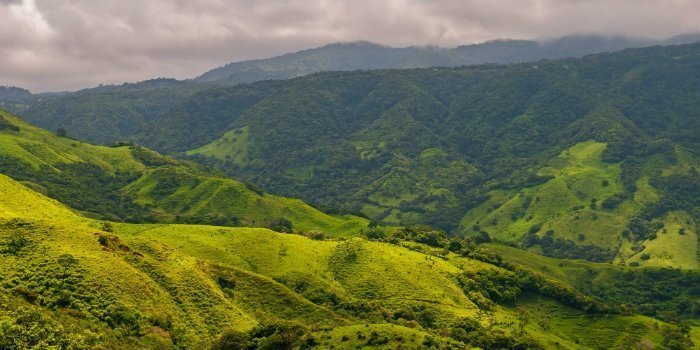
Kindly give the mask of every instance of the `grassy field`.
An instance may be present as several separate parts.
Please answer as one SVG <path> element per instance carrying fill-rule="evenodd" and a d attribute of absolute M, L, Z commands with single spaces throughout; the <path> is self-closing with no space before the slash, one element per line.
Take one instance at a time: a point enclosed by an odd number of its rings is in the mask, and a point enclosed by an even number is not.
<path fill-rule="evenodd" d="M 114 224 L 105 232 L 103 222 L 81 217 L 68 208 L 4 176 L 0 176 L 0 241 L 4 247 L 0 280 L 0 322 L 11 322 L 18 307 L 36 310 L 46 322 L 63 325 L 58 335 L 108 347 L 170 348 L 176 344 L 190 348 L 206 348 L 224 329 L 249 330 L 259 324 L 283 319 L 312 327 L 313 336 L 321 348 L 388 347 L 422 348 L 425 342 L 457 343 L 442 336 L 439 330 L 464 317 L 471 317 L 497 333 L 519 336 L 519 317 L 526 309 L 533 321 L 524 326 L 522 333 L 541 342 L 547 348 L 601 348 L 602 342 L 620 343 L 648 338 L 657 343 L 661 336 L 651 326 L 655 321 L 643 318 L 612 316 L 592 319 L 581 312 L 540 297 L 525 298 L 513 305 L 495 305 L 490 311 L 479 308 L 453 278 L 462 271 L 497 270 L 495 266 L 461 257 L 453 256 L 443 259 L 397 246 L 355 238 L 347 240 L 319 240 L 257 228 L 229 228 L 209 226 L 157 224 Z M 430 313 L 434 327 L 407 319 L 388 317 L 395 324 L 387 324 L 382 313 L 394 314 L 405 311 Z M 586 326 L 595 337 L 573 336 L 570 329 Z M 89 337 L 78 330 L 88 324 Z M 364 311 L 357 311 L 360 305 L 372 305 Z M 551 320 L 545 325 L 537 324 L 538 319 Z"/>

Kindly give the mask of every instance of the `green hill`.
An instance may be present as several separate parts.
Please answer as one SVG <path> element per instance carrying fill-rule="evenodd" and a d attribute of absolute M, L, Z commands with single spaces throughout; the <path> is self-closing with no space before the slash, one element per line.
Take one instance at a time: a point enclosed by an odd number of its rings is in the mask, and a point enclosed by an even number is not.
<path fill-rule="evenodd" d="M 627 263 L 639 266 L 673 267 L 687 269 L 698 269 L 698 238 L 695 232 L 697 224 L 691 213 L 681 210 L 660 212 L 658 216 L 649 221 L 645 217 L 649 207 L 657 207 L 660 195 L 657 190 L 649 184 L 649 177 L 643 176 L 636 183 L 636 190 L 626 197 L 619 164 L 604 163 L 601 158 L 606 148 L 605 144 L 590 141 L 578 144 L 566 150 L 539 171 L 538 175 L 552 178 L 544 183 L 520 190 L 495 190 L 489 194 L 489 199 L 467 213 L 462 222 L 463 231 L 486 231 L 493 237 L 503 241 L 519 242 L 539 253 L 562 258 L 582 258 L 593 261 Z M 679 170 L 679 164 L 666 168 L 662 166 L 660 170 L 666 173 L 660 179 L 666 179 Z M 680 168 L 697 169 L 698 163 L 680 164 Z M 684 227 L 683 234 L 678 233 Z"/>
<path fill-rule="evenodd" d="M 483 231 L 495 237 L 551 256 L 654 266 L 697 268 L 696 238 L 698 210 L 697 161 L 700 100 L 694 92 L 700 83 L 699 44 L 635 49 L 571 59 L 512 65 L 487 65 L 468 67 L 321 73 L 285 81 L 273 81 L 198 91 L 148 121 L 134 138 L 155 149 L 210 165 L 271 192 L 302 199 L 328 212 L 359 213 L 388 225 L 411 225 L 425 223 L 455 235 L 469 235 Z M 135 183 L 145 187 L 125 186 L 133 180 L 124 178 L 118 192 L 133 196 L 132 203 L 147 207 L 155 204 L 155 216 L 168 212 L 187 217 L 207 215 L 198 208 L 221 207 L 225 201 L 214 198 L 199 205 L 182 202 L 192 189 L 214 189 L 215 183 L 193 179 L 170 167 L 168 171 L 146 172 L 157 181 L 144 178 Z M 187 182 L 182 188 L 155 188 L 154 182 L 168 183 L 174 178 Z M 239 214 L 220 210 L 219 223 Z M 260 218 L 251 218 L 248 225 L 259 226 Z"/>
<path fill-rule="evenodd" d="M 660 172 L 678 166 L 678 152 L 696 156 L 699 142 L 692 130 L 698 129 L 700 101 L 693 91 L 700 82 L 697 44 L 637 49 L 564 60 L 502 66 L 325 73 L 286 81 L 264 82 L 224 89 L 204 91 L 187 99 L 169 114 L 151 123 L 143 136 L 152 147 L 167 152 L 179 152 L 275 192 L 298 197 L 327 208 L 361 213 L 390 224 L 426 223 L 456 233 L 466 212 L 487 200 L 488 196 L 519 191 L 548 182 L 551 175 L 544 171 L 564 150 L 591 141 L 609 145 L 600 156 L 601 165 L 578 177 L 581 182 L 566 204 L 587 206 L 592 198 L 603 202 L 616 190 L 621 197 L 644 196 L 636 205 L 673 204 L 668 209 L 692 212 L 694 204 L 658 187 L 668 180 L 678 180 Z M 597 216 L 608 216 L 607 236 L 626 225 L 615 213 L 600 212 Z M 665 209 L 636 208 L 646 221 L 664 220 Z M 608 178 L 609 188 L 588 189 L 584 177 Z M 589 239 L 606 250 L 616 245 L 616 240 L 604 242 Z M 558 180 L 547 184 L 551 191 L 562 183 Z M 562 238 L 578 238 L 579 232 L 567 235 Z"/>
<path fill-rule="evenodd" d="M 265 194 L 256 188 L 225 177 L 194 163 L 178 161 L 133 144 L 113 147 L 95 146 L 54 134 L 27 124 L 9 113 L 0 111 L 0 123 L 7 126 L 0 130 L 0 171 L 53 198 L 57 199 L 88 216 L 117 221 L 132 221 L 214 223 L 219 225 L 267 227 L 283 219 L 290 222 L 291 229 L 301 231 L 320 230 L 328 234 L 349 234 L 367 226 L 367 220 L 348 216 L 330 216 L 311 207 L 301 201 Z"/>
<path fill-rule="evenodd" d="M 586 35 L 574 35 L 540 42 L 523 40 L 497 40 L 452 48 L 422 47 L 393 48 L 365 42 L 338 43 L 264 59 L 235 62 L 211 70 L 192 80 L 177 81 L 173 79 L 158 78 L 137 83 L 101 86 L 73 92 L 33 94 L 19 89 L 0 89 L 0 107 L 21 114 L 29 121 L 49 130 L 63 128 L 81 139 L 98 144 L 110 144 L 116 141 L 131 140 L 144 144 L 148 139 L 138 134 L 139 130 L 161 116 L 166 116 L 176 112 L 180 108 L 172 106 L 199 91 L 207 90 L 217 86 L 228 86 L 273 79 L 288 79 L 321 72 L 381 69 L 402 69 L 424 67 L 451 67 L 480 64 L 505 64 L 571 57 L 580 57 L 591 54 L 652 45 L 673 45 L 697 42 L 700 38 L 697 34 L 687 34 L 664 40 Z M 214 103 L 217 99 L 213 96 L 208 103 Z"/>
<path fill-rule="evenodd" d="M 556 301 L 549 292 L 529 292 L 510 302 L 489 301 L 484 278 L 509 276 L 510 272 L 486 263 L 454 255 L 443 258 L 418 252 L 400 246 L 355 239 L 343 241 L 320 241 L 263 229 L 153 224 L 118 224 L 104 232 L 103 222 L 81 217 L 64 206 L 0 174 L 0 255 L 0 345 L 10 348 L 169 348 L 214 348 L 242 339 L 275 349 L 294 341 L 303 347 L 337 348 L 368 347 L 447 348 L 464 347 L 462 340 L 481 347 L 506 346 L 524 349 L 526 342 L 545 349 L 595 349 L 613 345 L 623 349 L 636 344 L 667 344 L 671 341 L 690 342 L 689 331 L 645 317 L 585 312 Z M 572 327 L 586 327 L 586 334 L 571 332 Z"/>
<path fill-rule="evenodd" d="M 324 71 L 345 71 L 396 68 L 445 67 L 492 63 L 502 64 L 581 56 L 591 54 L 628 48 L 673 43 L 688 43 L 697 41 L 699 36 L 690 34 L 666 40 L 584 35 L 562 37 L 540 42 L 524 40 L 496 40 L 453 48 L 419 47 L 393 48 L 366 42 L 339 43 L 265 59 L 236 62 L 208 71 L 195 79 L 197 81 L 231 85 L 271 79 L 286 79 Z"/>

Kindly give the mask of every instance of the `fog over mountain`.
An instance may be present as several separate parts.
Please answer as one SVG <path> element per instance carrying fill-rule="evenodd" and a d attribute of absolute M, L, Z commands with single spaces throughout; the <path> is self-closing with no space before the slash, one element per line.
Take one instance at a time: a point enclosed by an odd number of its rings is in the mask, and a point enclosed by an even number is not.
<path fill-rule="evenodd" d="M 163 76 L 181 79 L 194 77 L 209 69 L 234 61 L 269 57 L 335 42 L 366 40 L 394 47 L 430 45 L 452 47 L 502 38 L 513 39 L 544 39 L 580 33 L 661 39 L 681 33 L 700 31 L 699 10 L 696 1 L 580 1 L 568 0 L 520 1 L 510 0 L 488 1 L 475 0 L 463 1 L 448 0 L 432 1 L 405 0 L 387 1 L 267 1 L 263 2 L 208 0 L 195 2 L 159 0 L 145 2 L 109 0 L 99 1 L 0 0 L 0 41 L 5 53 L 0 59 L 0 85 L 21 86 L 36 92 L 73 90 L 105 83 L 119 83 Z"/>

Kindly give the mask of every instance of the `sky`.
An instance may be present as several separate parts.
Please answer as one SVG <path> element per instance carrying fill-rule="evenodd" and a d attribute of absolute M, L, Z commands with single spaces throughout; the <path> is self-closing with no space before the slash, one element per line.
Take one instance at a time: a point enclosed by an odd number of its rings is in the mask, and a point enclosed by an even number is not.
<path fill-rule="evenodd" d="M 104 84 L 116 84 L 139 81 L 157 77 L 192 78 L 218 66 L 234 61 L 268 57 L 334 42 L 365 40 L 396 47 L 427 45 L 450 47 L 501 38 L 524 39 L 543 39 L 575 34 L 623 35 L 632 37 L 667 38 L 681 33 L 700 32 L 700 0 L 346 0 L 54 0 L 0 0 L 0 85 L 25 87 L 35 92 L 74 90 Z"/>

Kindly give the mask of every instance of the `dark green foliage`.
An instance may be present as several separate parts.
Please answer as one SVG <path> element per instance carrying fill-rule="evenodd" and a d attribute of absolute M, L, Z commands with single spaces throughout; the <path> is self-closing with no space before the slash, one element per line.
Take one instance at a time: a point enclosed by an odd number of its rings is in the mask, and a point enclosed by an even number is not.
<path fill-rule="evenodd" d="M 616 208 L 626 200 L 630 197 L 625 192 L 621 192 L 612 195 L 603 200 L 601 204 L 601 207 L 606 210 L 612 210 Z"/>
<path fill-rule="evenodd" d="M 474 291 L 479 293 L 487 299 L 502 303 L 514 303 L 523 293 L 536 293 L 556 300 L 566 305 L 591 313 L 605 313 L 616 312 L 616 309 L 605 305 L 581 294 L 580 292 L 547 279 L 528 270 L 512 267 L 510 271 L 495 270 L 491 271 L 464 272 L 458 276 L 458 280 L 463 289 L 468 293 Z M 488 305 L 479 305 L 488 309 Z"/>
<path fill-rule="evenodd" d="M 529 230 L 528 229 L 528 234 L 531 235 L 538 233 L 541 229 L 541 224 L 536 224 L 532 226 L 531 226 Z"/>
<path fill-rule="evenodd" d="M 690 338 L 690 329 L 687 325 L 675 326 L 671 326 L 667 325 L 663 327 L 662 333 L 664 338 L 662 343 L 667 349 L 672 350 L 689 350 L 694 348 L 694 344 Z"/>
<path fill-rule="evenodd" d="M 247 333 L 241 332 L 234 330 L 229 330 L 220 335 L 218 339 L 214 343 L 211 348 L 211 350 L 243 350 L 247 349 L 251 346 L 251 342 Z"/>
<path fill-rule="evenodd" d="M 20 131 L 20 128 L 17 126 L 7 121 L 4 117 L 0 116 L 0 131 L 7 130 L 18 132 Z"/>
<path fill-rule="evenodd" d="M 49 319 L 33 308 L 22 307 L 11 311 L 8 318 L 0 321 L 0 348 L 5 349 L 60 349 L 85 350 L 94 348 L 97 344 L 97 336 L 88 331 L 81 333 L 73 333 L 66 330 L 61 324 Z"/>
<path fill-rule="evenodd" d="M 139 174 L 121 173 L 110 174 L 94 164 L 84 163 L 60 164 L 55 165 L 55 169 L 44 165 L 37 169 L 15 158 L 0 157 L 0 172 L 20 181 L 25 180 L 34 182 L 46 188 L 49 196 L 58 200 L 78 210 L 92 213 L 96 216 L 107 219 L 126 219 L 134 221 L 152 221 L 147 211 L 122 196 L 121 189 L 137 178 Z"/>
<path fill-rule="evenodd" d="M 374 228 L 373 229 L 363 230 L 363 232 L 367 237 L 368 239 L 373 240 L 383 240 L 386 238 L 386 234 L 382 229 Z"/>
<path fill-rule="evenodd" d="M 289 220 L 285 218 L 280 218 L 271 220 L 267 223 L 267 227 L 274 231 L 286 233 L 291 233 L 293 228 L 293 223 Z"/>
<path fill-rule="evenodd" d="M 577 245 L 574 241 L 560 237 L 554 238 L 553 234 L 546 234 L 541 238 L 534 234 L 529 234 L 524 237 L 522 243 L 523 247 L 528 248 L 534 246 L 540 246 L 544 255 L 557 258 L 572 259 L 582 259 L 595 262 L 610 262 L 614 258 L 615 253 L 609 250 L 593 245 Z"/>
<path fill-rule="evenodd" d="M 157 166 L 174 165 L 178 163 L 175 160 L 157 153 L 144 147 L 136 145 L 130 145 L 131 152 L 134 157 L 145 165 L 154 167 Z"/>
<path fill-rule="evenodd" d="M 224 156 L 217 159 L 198 155 L 193 159 L 220 167 L 228 173 L 277 193 L 302 198 L 316 205 L 342 212 L 364 211 L 377 221 L 389 217 L 406 225 L 422 222 L 451 233 L 467 210 L 483 201 L 489 189 L 520 189 L 548 181 L 552 175 L 539 176 L 537 171 L 559 152 L 576 143 L 590 139 L 609 143 L 603 160 L 621 164 L 625 195 L 631 195 L 640 176 L 656 174 L 643 166 L 651 156 L 660 156 L 669 163 L 675 162 L 674 143 L 695 150 L 700 142 L 693 130 L 700 128 L 700 98 L 691 92 L 700 84 L 698 61 L 699 44 L 649 48 L 563 60 L 504 66 L 487 65 L 474 67 L 323 73 L 287 81 L 268 81 L 232 87 L 203 90 L 179 101 L 171 98 L 167 105 L 158 102 L 147 118 L 119 129 L 144 145 L 172 153 L 193 150 L 219 138 L 226 130 L 248 128 L 247 160 L 243 161 Z M 144 103 L 110 102 L 128 91 L 141 93 L 147 101 L 156 85 L 175 87 L 178 83 L 157 81 L 76 94 L 65 100 L 80 100 L 89 111 L 119 104 L 142 108 Z M 107 113 L 79 113 L 80 105 L 65 114 L 59 102 L 45 102 L 30 115 L 45 114 L 42 126 L 55 128 L 56 113 L 102 120 Z M 610 210 L 619 205 L 621 197 L 602 199 L 593 206 Z M 101 133 L 66 123 L 70 131 L 102 139 Z M 523 209 L 512 212 L 513 220 L 522 217 Z"/>
<path fill-rule="evenodd" d="M 581 292 L 611 304 L 624 304 L 636 311 L 643 314 L 668 320 L 679 317 L 692 318 L 700 318 L 700 304 L 698 300 L 700 296 L 700 273 L 693 271 L 684 271 L 673 269 L 630 269 L 622 271 L 614 271 L 610 276 L 603 276 L 593 273 L 579 275 L 574 286 Z"/>
<path fill-rule="evenodd" d="M 267 350 L 290 350 L 302 344 L 304 335 L 310 331 L 300 324 L 285 322 L 279 322 L 277 323 L 272 323 L 259 325 L 249 332 L 249 338 L 252 344 L 248 349 Z"/>
<path fill-rule="evenodd" d="M 53 130 L 64 128 L 70 131 L 71 135 L 99 144 L 108 144 L 122 140 L 133 140 L 133 134 L 143 128 L 145 124 L 168 110 L 174 102 L 190 95 L 204 87 L 190 82 L 180 82 L 169 79 L 155 79 L 134 84 L 124 84 L 120 86 L 102 86 L 98 88 L 84 90 L 61 96 L 52 96 L 35 100 L 27 111 L 22 111 L 22 116 L 46 129 Z"/>
<path fill-rule="evenodd" d="M 263 189 L 256 185 L 250 182 L 245 182 L 244 184 L 248 189 L 261 196 L 263 196 L 265 193 Z"/>
<path fill-rule="evenodd" d="M 404 213 L 416 213 L 422 222 L 450 231 L 466 209 L 483 199 L 483 179 L 489 179 L 491 188 L 519 189 L 547 181 L 551 176 L 538 176 L 536 170 L 544 161 L 574 143 L 589 139 L 611 143 L 604 160 L 622 163 L 622 181 L 628 194 L 634 191 L 636 182 L 642 174 L 642 165 L 647 157 L 658 153 L 673 162 L 673 146 L 665 139 L 698 117 L 698 98 L 687 94 L 673 84 L 664 85 L 665 91 L 650 87 L 656 93 L 672 97 L 680 103 L 653 114 L 641 111 L 645 104 L 657 109 L 653 99 L 636 100 L 637 91 L 619 88 L 626 83 L 619 78 L 632 69 L 648 69 L 633 84 L 638 87 L 654 85 L 655 81 L 683 80 L 683 86 L 692 86 L 699 78 L 691 73 L 696 68 L 690 60 L 674 61 L 669 55 L 696 55 L 697 46 L 658 48 L 598 56 L 591 58 L 539 64 L 537 69 L 524 65 L 438 70 L 416 70 L 395 72 L 327 73 L 288 82 L 257 84 L 218 91 L 211 95 L 231 100 L 231 106 L 206 117 L 228 121 L 225 128 L 250 126 L 249 158 L 257 160 L 245 165 L 209 159 L 231 173 L 261 184 L 267 189 L 300 197 L 320 204 L 357 210 L 364 204 L 383 205 L 369 200 L 368 184 L 395 178 L 404 171 L 418 178 L 421 151 L 440 147 L 450 158 L 471 163 L 482 173 L 466 181 L 442 179 L 441 186 L 448 189 L 457 200 L 438 199 L 436 210 L 425 209 L 436 199 L 427 195 L 402 203 L 398 208 Z M 188 101 L 186 113 L 169 115 L 167 124 L 175 127 L 204 114 L 203 93 Z M 271 96 L 262 104 L 237 113 L 236 96 L 249 94 L 252 89 L 271 91 Z M 210 130 L 205 138 L 159 147 L 175 151 L 191 149 L 210 141 L 226 129 Z M 314 169 L 310 177 L 290 177 L 290 169 Z M 409 192 L 417 181 L 408 177 L 402 186 Z M 613 197 L 604 204 L 608 211 L 618 204 Z M 372 153 L 362 155 L 356 148 L 359 142 Z M 524 209 L 512 212 L 513 220 L 523 217 Z M 449 164 L 431 164 L 433 169 L 446 170 Z M 392 211 L 387 208 L 373 218 L 381 219 Z M 659 115 L 673 115 L 669 120 L 661 120 Z M 213 126 L 215 123 L 204 123 L 197 128 Z M 589 123 L 602 118 L 603 124 Z M 686 145 L 696 145 L 686 138 Z M 611 96 L 600 101 L 600 95 Z M 602 202 L 590 205 L 598 208 Z"/>

